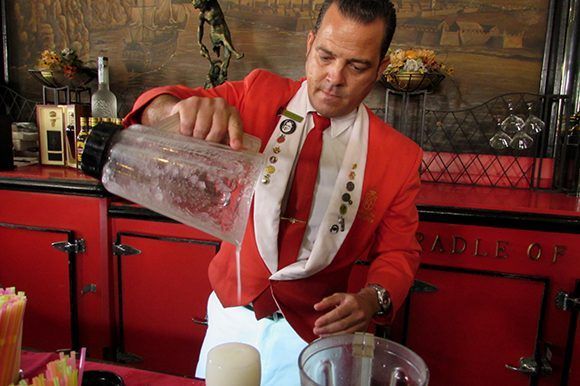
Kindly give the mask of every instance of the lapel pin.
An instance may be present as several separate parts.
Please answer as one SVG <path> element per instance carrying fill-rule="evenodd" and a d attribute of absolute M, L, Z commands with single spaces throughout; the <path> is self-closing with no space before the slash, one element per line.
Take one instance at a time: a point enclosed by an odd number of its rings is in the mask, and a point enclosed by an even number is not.
<path fill-rule="evenodd" d="M 282 113 L 281 115 L 282 115 L 295 121 L 299 123 L 304 119 L 303 117 L 297 114 L 285 109 Z"/>
<path fill-rule="evenodd" d="M 280 127 L 280 131 L 285 134 L 289 135 L 293 133 L 296 129 L 297 125 L 294 121 L 290 119 L 286 119 L 281 122 Z"/>

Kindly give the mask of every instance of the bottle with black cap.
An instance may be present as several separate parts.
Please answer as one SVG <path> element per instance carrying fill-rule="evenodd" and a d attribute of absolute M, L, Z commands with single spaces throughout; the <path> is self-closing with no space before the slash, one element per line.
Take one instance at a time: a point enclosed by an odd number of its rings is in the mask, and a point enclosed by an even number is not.
<path fill-rule="evenodd" d="M 101 122 L 92 129 L 85 143 L 81 165 L 84 172 L 99 179 L 108 191 L 180 222 L 197 228 L 217 237 L 235 244 L 241 243 L 245 229 L 254 187 L 261 173 L 264 161 L 261 154 L 250 151 L 236 151 L 227 146 L 177 134 L 178 120 L 177 127 L 171 131 L 139 125 L 133 125 L 125 129 L 111 122 Z"/>

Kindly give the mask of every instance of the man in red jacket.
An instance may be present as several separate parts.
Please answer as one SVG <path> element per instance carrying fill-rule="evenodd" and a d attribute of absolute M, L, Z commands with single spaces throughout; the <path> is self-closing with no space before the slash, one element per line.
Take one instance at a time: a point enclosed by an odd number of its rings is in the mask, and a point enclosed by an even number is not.
<path fill-rule="evenodd" d="M 306 344 L 319 336 L 366 331 L 371 320 L 387 323 L 403 302 L 418 266 L 420 249 L 415 239 L 418 217 L 414 201 L 419 188 L 419 168 L 422 155 L 418 146 L 376 117 L 362 103 L 387 65 L 386 53 L 395 29 L 395 12 L 389 0 L 325 0 L 314 29 L 307 37 L 306 78 L 298 81 L 283 78 L 263 70 L 252 71 L 243 81 L 228 82 L 210 90 L 180 86 L 160 87 L 142 94 L 125 120 L 126 124 L 140 122 L 151 125 L 172 114 L 179 114 L 181 134 L 218 142 L 228 142 L 233 149 L 242 149 L 243 132 L 259 137 L 268 163 L 260 183 L 256 186 L 252 212 L 241 247 L 241 295 L 237 290 L 235 247 L 225 242 L 209 267 L 209 276 L 214 290 L 208 302 L 208 327 L 196 375 L 204 378 L 206 356 L 209 349 L 222 342 L 239 341 L 254 345 L 260 350 L 262 363 L 262 385 L 298 385 L 297 356 Z M 356 293 L 347 293 L 348 278 L 355 261 L 361 259 L 371 260 L 366 286 Z"/>

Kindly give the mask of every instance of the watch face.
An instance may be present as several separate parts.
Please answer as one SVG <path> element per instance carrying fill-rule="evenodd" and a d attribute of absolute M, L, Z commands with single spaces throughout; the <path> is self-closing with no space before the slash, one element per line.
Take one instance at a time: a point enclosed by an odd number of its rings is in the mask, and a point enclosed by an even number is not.
<path fill-rule="evenodd" d="M 388 292 L 382 287 L 380 285 L 372 284 L 373 285 L 369 285 L 375 290 L 377 296 L 377 300 L 380 307 L 380 309 L 377 313 L 376 315 L 379 316 L 386 314 L 390 306 L 391 301 Z"/>

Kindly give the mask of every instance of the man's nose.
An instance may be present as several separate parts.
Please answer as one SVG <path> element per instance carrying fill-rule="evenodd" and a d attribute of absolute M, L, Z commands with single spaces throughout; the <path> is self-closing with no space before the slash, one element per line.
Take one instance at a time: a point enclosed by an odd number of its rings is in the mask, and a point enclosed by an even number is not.
<path fill-rule="evenodd" d="M 345 83 L 345 74 L 344 76 L 345 66 L 342 64 L 337 62 L 327 67 L 328 71 L 327 72 L 327 79 L 331 84 L 335 86 L 342 85 Z"/>

